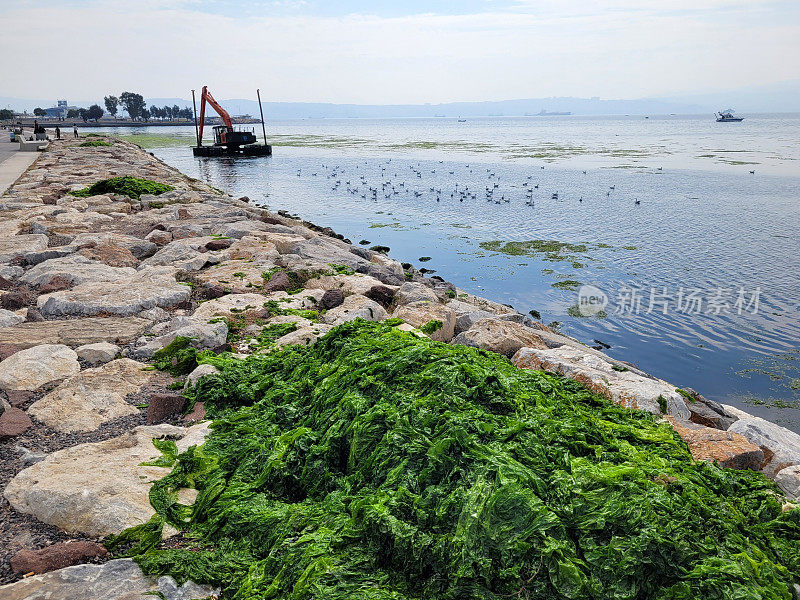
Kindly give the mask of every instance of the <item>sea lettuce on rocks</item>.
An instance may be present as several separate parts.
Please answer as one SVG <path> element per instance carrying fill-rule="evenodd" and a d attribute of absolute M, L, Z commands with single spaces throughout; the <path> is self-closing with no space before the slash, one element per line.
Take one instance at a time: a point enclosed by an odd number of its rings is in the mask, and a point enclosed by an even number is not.
<path fill-rule="evenodd" d="M 783 499 L 764 475 L 693 461 L 687 447 L 670 427 L 647 413 L 625 409 L 556 374 L 516 368 L 504 357 L 474 348 L 442 344 L 403 332 L 389 325 L 356 320 L 339 326 L 311 346 L 289 348 L 239 360 L 226 356 L 203 355 L 199 361 L 216 366 L 221 373 L 202 378 L 188 394 L 204 404 L 215 421 L 204 445 L 181 453 L 171 474 L 154 484 L 149 495 L 157 513 L 150 523 L 127 531 L 110 542 L 111 548 L 128 548 L 146 573 L 223 586 L 223 598 L 374 599 L 626 598 L 633 599 L 729 598 L 789 599 L 800 572 L 800 509 L 782 510 Z M 165 522 L 184 531 L 182 547 L 161 544 L 160 530 Z M 184 486 L 200 490 L 192 507 L 178 503 L 177 491 Z"/>

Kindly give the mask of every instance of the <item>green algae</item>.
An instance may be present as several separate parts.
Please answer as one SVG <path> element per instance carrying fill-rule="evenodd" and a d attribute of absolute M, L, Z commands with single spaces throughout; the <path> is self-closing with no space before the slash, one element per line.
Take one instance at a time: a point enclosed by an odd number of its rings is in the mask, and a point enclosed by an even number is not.
<path fill-rule="evenodd" d="M 108 147 L 113 144 L 100 140 L 92 140 L 90 141 L 85 141 L 78 145 L 81 147 Z"/>
<path fill-rule="evenodd" d="M 790 586 L 800 574 L 800 510 L 782 511 L 782 500 L 762 474 L 695 462 L 673 430 L 645 413 L 624 409 L 555 374 L 516 369 L 504 357 L 472 348 L 437 343 L 379 324 L 356 321 L 339 326 L 311 347 L 294 347 L 242 360 L 205 354 L 201 360 L 219 367 L 221 374 L 204 377 L 190 393 L 192 400 L 203 401 L 214 420 L 206 443 L 178 455 L 172 472 L 150 488 L 155 518 L 108 541 L 111 548 L 128 551 L 150 576 L 167 575 L 222 586 L 222 599 L 471 599 L 530 598 L 727 599 L 732 598 L 791 599 Z M 159 543 L 165 521 L 182 531 L 186 547 L 176 548 Z M 177 489 L 193 487 L 200 492 L 192 508 L 178 503 Z"/>
<path fill-rule="evenodd" d="M 562 290 L 573 291 L 577 291 L 580 286 L 581 286 L 581 282 L 574 280 L 567 279 L 552 283 L 551 287 Z"/>
<path fill-rule="evenodd" d="M 443 322 L 440 320 L 436 320 L 434 319 L 427 322 L 420 327 L 420 331 L 424 333 L 429 335 L 433 333 L 438 330 L 443 328 Z"/>
<path fill-rule="evenodd" d="M 122 176 L 99 181 L 89 187 L 79 190 L 70 192 L 71 195 L 79 197 L 88 197 L 103 194 L 116 194 L 125 195 L 132 198 L 137 199 L 144 194 L 159 195 L 174 189 L 172 186 L 154 181 L 128 176 Z M 154 206 L 153 202 L 150 206 Z"/>

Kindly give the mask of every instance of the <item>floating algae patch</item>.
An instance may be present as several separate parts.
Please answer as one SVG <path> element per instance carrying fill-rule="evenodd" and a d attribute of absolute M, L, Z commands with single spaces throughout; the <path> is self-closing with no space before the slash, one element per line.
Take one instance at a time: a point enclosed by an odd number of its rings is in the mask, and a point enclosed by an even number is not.
<path fill-rule="evenodd" d="M 100 181 L 86 188 L 79 190 L 70 192 L 71 195 L 79 197 L 88 197 L 103 194 L 118 194 L 137 199 L 143 194 L 159 195 L 174 189 L 172 186 L 154 181 L 128 176 L 121 176 Z"/>
<path fill-rule="evenodd" d="M 116 138 L 136 144 L 144 148 L 165 148 L 170 147 L 193 146 L 196 144 L 196 137 L 193 129 L 184 134 L 176 133 L 142 133 L 120 134 L 115 135 Z"/>
<path fill-rule="evenodd" d="M 555 374 L 517 369 L 504 357 L 473 348 L 436 343 L 382 324 L 357 320 L 338 327 L 310 347 L 295 347 L 245 359 L 205 356 L 222 373 L 202 378 L 190 398 L 204 403 L 214 421 L 205 444 L 180 454 L 171 473 L 153 485 L 149 494 L 156 513 L 152 520 L 109 540 L 110 548 L 127 550 L 147 574 L 220 585 L 227 599 L 392 599 L 499 600 L 503 598 L 728 599 L 732 598 L 791 599 L 790 588 L 800 574 L 800 510 L 782 511 L 782 500 L 764 475 L 694 462 L 687 448 L 668 425 L 656 423 L 651 415 L 622 408 Z M 182 530 L 182 547 L 160 543 L 164 521 Z M 177 489 L 194 486 L 199 492 L 193 507 L 178 504 Z"/>
<path fill-rule="evenodd" d="M 577 291 L 580 286 L 581 286 L 581 282 L 574 280 L 567 279 L 552 283 L 551 287 L 562 290 L 573 291 Z"/>

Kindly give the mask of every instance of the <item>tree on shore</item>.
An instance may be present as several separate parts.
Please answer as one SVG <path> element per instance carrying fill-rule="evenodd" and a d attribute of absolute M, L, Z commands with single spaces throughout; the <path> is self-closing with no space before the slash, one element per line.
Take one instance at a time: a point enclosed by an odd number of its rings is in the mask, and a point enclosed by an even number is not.
<path fill-rule="evenodd" d="M 80 116 L 79 111 L 78 109 L 69 109 L 66 114 L 66 118 L 72 119 L 77 118 Z"/>
<path fill-rule="evenodd" d="M 14 115 L 13 111 L 9 109 L 0 109 L 0 121 L 8 120 L 13 119 Z"/>
<path fill-rule="evenodd" d="M 79 110 L 78 108 L 78 114 L 81 119 L 85 122 L 87 122 L 89 118 L 89 112 L 88 110 L 84 108 L 80 108 Z"/>
<path fill-rule="evenodd" d="M 118 111 L 118 106 L 120 102 L 118 97 L 112 95 L 104 96 L 104 102 L 107 112 L 116 118 L 116 115 Z"/>
<path fill-rule="evenodd" d="M 172 108 L 171 111 L 171 115 L 173 119 L 179 117 L 181 109 L 180 108 L 176 103 Z"/>
<path fill-rule="evenodd" d="M 172 108 L 166 105 L 161 109 L 165 118 L 169 118 L 171 121 L 174 117 L 174 114 Z"/>
<path fill-rule="evenodd" d="M 147 108 L 143 108 L 141 111 L 140 115 L 143 121 L 147 122 L 150 118 L 151 117 L 151 113 Z"/>
<path fill-rule="evenodd" d="M 47 114 L 46 113 L 45 109 L 38 107 L 34 109 L 33 114 L 38 117 L 43 117 Z"/>
<path fill-rule="evenodd" d="M 132 120 L 135 120 L 140 117 L 145 109 L 145 104 L 143 96 L 141 94 L 124 91 L 120 96 L 119 100 L 124 109 Z"/>
<path fill-rule="evenodd" d="M 94 104 L 89 107 L 87 114 L 87 118 L 96 121 L 103 116 L 104 112 L 102 108 L 98 104 Z"/>

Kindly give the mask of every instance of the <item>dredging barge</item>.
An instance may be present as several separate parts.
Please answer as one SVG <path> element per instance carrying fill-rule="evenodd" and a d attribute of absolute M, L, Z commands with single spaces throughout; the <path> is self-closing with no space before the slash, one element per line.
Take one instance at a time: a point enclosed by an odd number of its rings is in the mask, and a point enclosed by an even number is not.
<path fill-rule="evenodd" d="M 200 115 L 198 120 L 196 107 L 195 92 L 192 92 L 197 144 L 193 149 L 193 155 L 210 157 L 223 156 L 271 156 L 272 152 L 271 145 L 267 144 L 260 93 L 257 89 L 264 143 L 259 145 L 254 130 L 234 129 L 230 115 L 213 97 L 208 90 L 207 86 L 203 86 L 201 93 Z M 213 126 L 214 138 L 214 145 L 204 146 L 202 142 L 205 122 L 205 115 L 206 103 L 215 110 L 225 124 Z"/>

